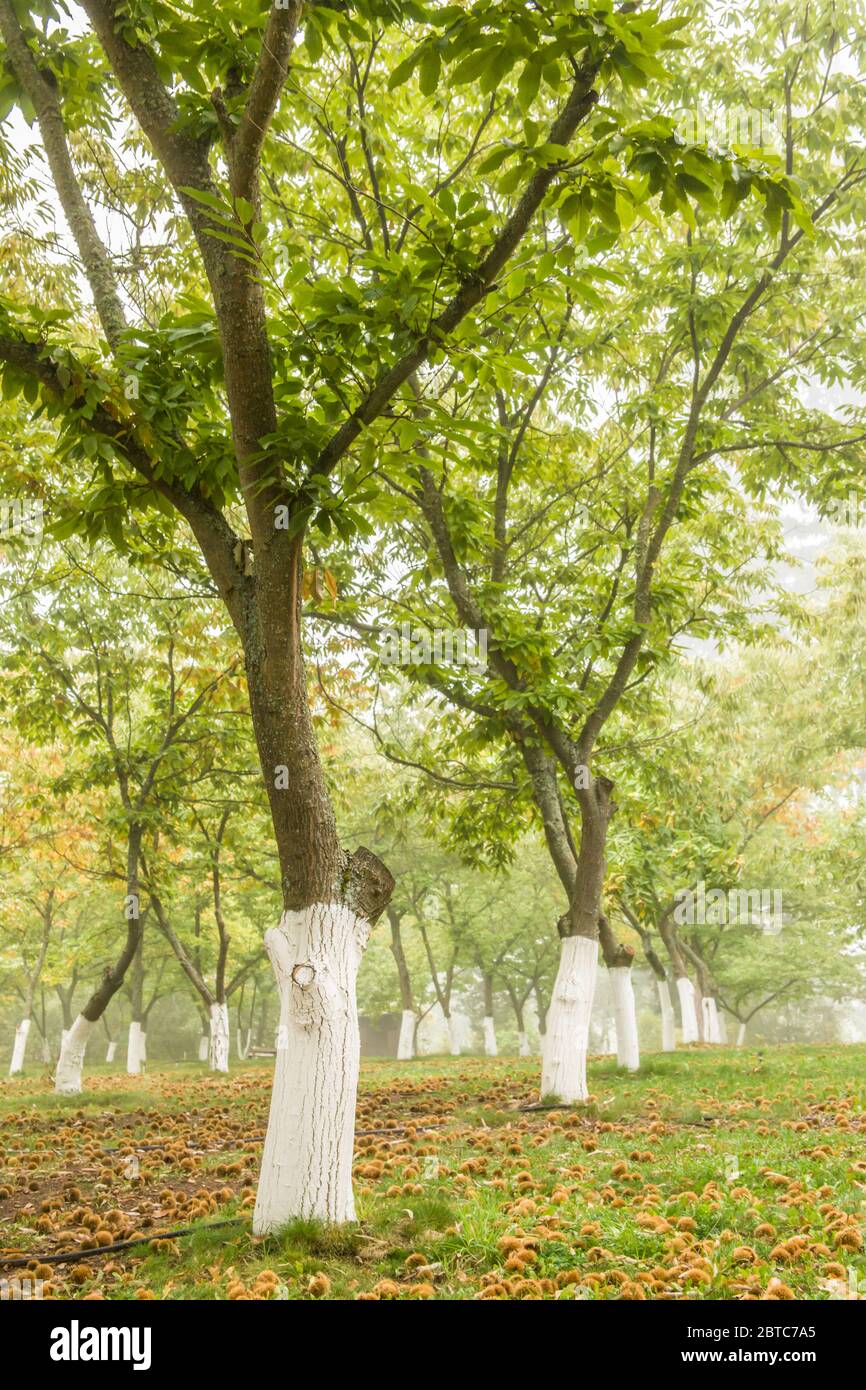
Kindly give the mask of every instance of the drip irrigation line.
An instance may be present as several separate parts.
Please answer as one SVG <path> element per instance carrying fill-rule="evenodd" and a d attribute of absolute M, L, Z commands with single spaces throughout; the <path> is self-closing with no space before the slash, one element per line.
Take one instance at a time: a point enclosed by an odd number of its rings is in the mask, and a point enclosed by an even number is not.
<path fill-rule="evenodd" d="M 20 1257 L 5 1258 L 0 1254 L 0 1266 L 8 1268 L 13 1267 L 23 1267 L 35 1263 L 57 1264 L 100 1256 L 158 1240 L 171 1239 L 186 1235 L 230 1226 L 246 1224 L 243 1218 L 235 1218 L 163 1232 L 154 1232 L 149 1235 L 94 1248 L 82 1249 L 70 1252 L 51 1253 L 42 1255 L 31 1254 Z"/>

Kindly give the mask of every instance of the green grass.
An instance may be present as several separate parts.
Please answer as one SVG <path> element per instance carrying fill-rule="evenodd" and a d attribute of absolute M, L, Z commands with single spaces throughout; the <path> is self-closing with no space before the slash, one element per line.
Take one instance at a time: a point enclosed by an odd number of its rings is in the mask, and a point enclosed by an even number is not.
<path fill-rule="evenodd" d="M 405 1063 L 375 1060 L 364 1063 L 359 1099 L 356 1174 L 357 1226 L 337 1230 L 299 1221 L 276 1237 L 254 1239 L 248 1225 L 268 1104 L 270 1063 L 246 1063 L 229 1077 L 215 1077 L 193 1063 L 126 1080 L 104 1067 L 90 1071 L 82 1097 L 55 1098 L 45 1075 L 24 1076 L 0 1088 L 0 1181 L 11 1193 L 0 1205 L 6 1252 L 14 1248 L 34 1257 L 92 1239 L 94 1222 L 118 1237 L 193 1225 L 196 1233 L 155 1249 L 147 1246 L 54 1268 L 49 1290 L 59 1297 L 214 1299 L 259 1297 L 544 1298 L 831 1298 L 859 1285 L 866 1296 L 866 1047 L 697 1048 L 649 1056 L 638 1075 L 622 1074 L 609 1059 L 591 1062 L 591 1101 L 573 1109 L 530 1111 L 519 1108 L 537 1099 L 537 1062 L 532 1059 L 427 1058 Z M 243 1224 L 206 1231 L 206 1224 L 232 1217 Z"/>

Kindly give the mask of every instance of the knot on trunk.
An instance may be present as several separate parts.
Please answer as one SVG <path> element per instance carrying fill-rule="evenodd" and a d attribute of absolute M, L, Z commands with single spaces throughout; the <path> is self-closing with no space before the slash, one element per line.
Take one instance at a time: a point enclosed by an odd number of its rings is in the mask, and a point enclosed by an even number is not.
<path fill-rule="evenodd" d="M 599 914 L 598 920 L 599 934 L 603 957 L 607 969 L 620 968 L 631 968 L 635 952 L 633 947 L 618 942 L 609 925 L 607 917 L 603 914 Z"/>
<path fill-rule="evenodd" d="M 294 966 L 291 973 L 291 977 L 294 983 L 298 985 L 301 989 L 307 989 L 312 983 L 315 978 L 316 972 L 315 967 L 309 963 L 299 963 Z"/>
<path fill-rule="evenodd" d="M 362 846 L 347 858 L 342 878 L 341 889 L 342 900 L 355 914 L 373 925 L 388 904 L 395 885 L 393 876 L 381 860 L 371 851 Z"/>

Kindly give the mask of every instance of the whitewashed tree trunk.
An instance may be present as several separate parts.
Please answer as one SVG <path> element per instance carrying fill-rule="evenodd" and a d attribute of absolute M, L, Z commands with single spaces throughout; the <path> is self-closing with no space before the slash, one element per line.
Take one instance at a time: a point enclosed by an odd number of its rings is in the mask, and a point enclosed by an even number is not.
<path fill-rule="evenodd" d="M 588 1098 L 586 1071 L 589 1030 L 597 971 L 598 944 L 596 940 L 577 936 L 562 939 L 559 966 L 547 1018 L 542 1060 L 541 1097 L 554 1096 L 568 1105 Z"/>
<path fill-rule="evenodd" d="M 397 1060 L 407 1060 L 412 1058 L 414 1053 L 415 1017 L 414 1011 L 410 1009 L 404 1009 L 401 1014 L 401 1020 L 400 1031 L 398 1040 L 397 1055 Z"/>
<path fill-rule="evenodd" d="M 616 1024 L 618 1064 L 629 1070 L 639 1070 L 640 1058 L 635 999 L 630 966 L 614 966 L 609 971 Z"/>
<path fill-rule="evenodd" d="M 728 1041 L 728 1035 L 726 1011 L 717 1007 L 717 1018 L 718 1040 L 721 1045 L 727 1045 Z"/>
<path fill-rule="evenodd" d="M 241 1060 L 246 1060 L 249 1054 L 252 1044 L 252 1028 L 247 1028 L 245 1038 L 242 1034 L 242 1029 L 238 1025 L 237 1032 L 237 1043 L 236 1041 L 238 1055 Z"/>
<path fill-rule="evenodd" d="M 144 1048 L 143 1033 L 140 1022 L 133 1021 L 129 1024 L 127 1058 L 127 1074 L 132 1075 L 142 1074 L 144 1070 Z"/>
<path fill-rule="evenodd" d="M 495 1030 L 495 1025 L 494 1018 L 488 1014 L 483 1017 L 483 1026 L 484 1048 L 485 1055 L 493 1057 L 498 1056 L 498 1048 Z"/>
<path fill-rule="evenodd" d="M 741 1047 L 745 1044 L 747 1025 L 745 1022 L 740 1022 L 737 1035 L 737 1041 L 736 1043 L 737 1047 Z"/>
<path fill-rule="evenodd" d="M 28 1036 L 31 1024 L 30 1017 L 21 1020 L 16 1026 L 14 1042 L 9 1072 L 10 1076 L 18 1074 L 23 1070 Z"/>
<path fill-rule="evenodd" d="M 71 1030 L 64 1028 L 61 1031 L 61 1051 L 68 1037 Z"/>
<path fill-rule="evenodd" d="M 702 1001 L 702 1006 L 704 1025 L 704 1039 L 706 1043 L 716 1044 L 720 1042 L 718 1018 L 718 1013 L 715 999 L 711 996 L 703 996 Z"/>
<path fill-rule="evenodd" d="M 531 1053 L 528 1037 L 525 1031 L 518 1032 L 518 1053 L 520 1057 L 529 1057 Z"/>
<path fill-rule="evenodd" d="M 657 989 L 661 1013 L 662 1025 L 662 1050 L 666 1052 L 673 1052 L 676 1048 L 676 1029 L 674 1008 L 672 1002 L 669 984 L 667 980 L 657 979 Z"/>
<path fill-rule="evenodd" d="M 677 979 L 676 984 L 680 1005 L 682 1036 L 682 1042 L 686 1044 L 698 1041 L 699 1036 L 694 991 L 691 981 L 685 975 Z"/>
<path fill-rule="evenodd" d="M 82 1070 L 87 1041 L 95 1025 L 79 1013 L 70 1030 L 64 1030 L 60 1054 L 55 1075 L 55 1092 L 62 1094 L 76 1094 L 81 1092 Z"/>
<path fill-rule="evenodd" d="M 198 1061 L 203 1062 L 208 1061 L 210 1041 L 208 1034 L 202 1034 L 200 1038 L 198 1050 Z"/>
<path fill-rule="evenodd" d="M 279 1034 L 271 1106 L 253 1222 L 254 1234 L 276 1231 L 295 1218 L 315 1218 L 334 1223 L 355 1220 L 352 1180 L 353 1142 L 360 1048 L 356 993 L 356 974 L 372 928 L 343 904 L 317 904 L 298 912 L 285 912 L 278 926 L 265 933 L 265 944 L 276 977 L 281 1003 Z"/>
<path fill-rule="evenodd" d="M 228 1007 L 226 1003 L 213 1003 L 210 1007 L 210 1044 L 209 1057 L 210 1069 L 223 1073 L 227 1073 L 229 1069 L 230 1036 Z"/>
<path fill-rule="evenodd" d="M 446 1021 L 448 1034 L 450 1055 L 458 1057 L 461 1053 L 458 1025 L 453 1016 L 448 1016 Z"/>
<path fill-rule="evenodd" d="M 106 1063 L 111 1064 L 115 1059 L 117 1044 L 115 1040 L 110 1040 L 107 1047 L 106 1058 Z"/>

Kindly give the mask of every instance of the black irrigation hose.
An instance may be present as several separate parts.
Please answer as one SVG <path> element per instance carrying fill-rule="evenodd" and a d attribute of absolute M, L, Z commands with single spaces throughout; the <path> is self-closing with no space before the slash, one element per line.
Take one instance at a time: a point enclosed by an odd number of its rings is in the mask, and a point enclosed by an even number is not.
<path fill-rule="evenodd" d="M 245 1223 L 241 1217 L 164 1232 L 156 1232 L 134 1239 L 88 1249 L 42 1255 L 32 1254 L 19 1257 L 5 1258 L 0 1254 L 0 1267 L 6 1268 L 23 1267 L 36 1263 L 56 1264 L 69 1262 L 73 1260 L 92 1258 L 163 1239 L 171 1239 L 205 1230 L 217 1229 Z M 356 1137 L 368 1137 L 376 1135 L 405 1133 L 406 1126 L 399 1129 L 380 1129 L 356 1132 Z M 136 1146 L 139 1149 L 157 1149 L 169 1147 L 171 1140 L 165 1143 Z M 419 1132 L 424 1133 L 446 1126 L 441 1124 L 422 1128 Z M 250 1136 L 242 1142 L 265 1139 L 264 1135 Z M 120 1152 L 117 1148 L 107 1148 L 102 1151 L 107 1153 Z M 221 1152 L 226 1150 L 204 1151 L 205 1152 Z"/>
<path fill-rule="evenodd" d="M 0 1267 L 22 1267 L 37 1263 L 56 1264 L 100 1256 L 158 1240 L 170 1239 L 198 1232 L 236 1225 L 246 1224 L 243 1218 L 236 1218 L 164 1232 L 154 1232 L 149 1235 L 94 1248 L 42 1255 L 27 1255 L 22 1257 L 6 1258 L 0 1256 Z"/>

